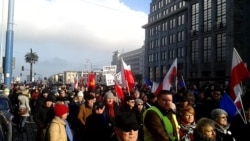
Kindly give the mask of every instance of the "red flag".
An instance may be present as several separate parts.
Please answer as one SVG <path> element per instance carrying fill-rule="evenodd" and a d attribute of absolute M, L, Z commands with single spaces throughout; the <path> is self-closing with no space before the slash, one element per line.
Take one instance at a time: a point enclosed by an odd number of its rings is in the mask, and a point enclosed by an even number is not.
<path fill-rule="evenodd" d="M 172 64 L 166 75 L 163 80 L 163 84 L 162 89 L 165 90 L 170 90 L 175 81 L 175 79 L 177 75 L 177 57 Z"/>
<path fill-rule="evenodd" d="M 87 87 L 90 88 L 95 89 L 96 88 L 96 84 L 95 75 L 94 73 L 89 73 L 88 76 L 88 82 Z"/>
<path fill-rule="evenodd" d="M 132 73 L 130 66 L 129 66 L 124 62 L 122 58 L 121 59 L 122 63 L 121 68 L 122 81 L 123 85 L 124 86 L 129 88 L 129 91 L 133 90 L 133 89 L 135 85 L 135 83 Z"/>
<path fill-rule="evenodd" d="M 240 108 L 242 107 L 241 102 L 242 89 L 241 88 L 241 82 L 247 78 L 249 78 L 249 72 L 246 66 L 239 55 L 236 49 L 234 47 L 232 59 L 232 63 L 230 85 L 230 94 L 233 100 L 237 107 Z"/>
<path fill-rule="evenodd" d="M 74 83 L 74 88 L 77 89 L 78 87 L 78 80 L 79 79 L 75 78 Z"/>

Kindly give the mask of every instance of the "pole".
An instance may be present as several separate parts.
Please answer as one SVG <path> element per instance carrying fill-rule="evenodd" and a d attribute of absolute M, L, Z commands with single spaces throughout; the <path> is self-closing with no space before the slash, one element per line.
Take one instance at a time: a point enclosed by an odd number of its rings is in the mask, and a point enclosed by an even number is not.
<path fill-rule="evenodd" d="M 13 41 L 14 33 L 13 28 L 14 6 L 14 0 L 9 0 L 8 15 L 7 29 L 6 36 L 6 41 L 5 58 L 6 58 L 4 64 L 5 62 L 5 69 L 4 67 L 5 77 L 4 82 L 7 88 L 11 88 L 10 87 L 12 76 L 12 65 L 13 49 Z"/>
<path fill-rule="evenodd" d="M 32 77 L 33 69 L 32 71 L 33 66 L 33 62 L 32 49 L 30 49 L 30 53 L 31 57 L 30 55 L 31 60 L 30 67 L 30 82 L 32 82 Z"/>

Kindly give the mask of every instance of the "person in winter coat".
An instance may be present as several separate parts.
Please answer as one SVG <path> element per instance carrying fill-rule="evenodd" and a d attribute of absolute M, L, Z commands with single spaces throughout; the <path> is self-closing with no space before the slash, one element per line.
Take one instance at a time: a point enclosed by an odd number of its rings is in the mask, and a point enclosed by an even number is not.
<path fill-rule="evenodd" d="M 195 117 L 195 111 L 193 107 L 191 106 L 187 106 L 187 107 L 181 110 L 180 113 L 179 125 L 180 129 L 179 127 L 180 140 L 183 141 L 192 141 L 194 140 L 193 133 L 196 126 Z"/>
<path fill-rule="evenodd" d="M 93 111 L 91 115 L 87 117 L 86 122 L 86 128 L 87 136 L 86 141 L 96 141 L 103 140 L 107 141 L 111 139 L 111 136 L 114 131 L 113 130 L 113 126 L 111 122 L 111 120 L 108 115 L 104 112 L 105 108 L 105 105 L 103 101 L 97 101 L 94 103 L 93 110 Z"/>
<path fill-rule="evenodd" d="M 216 109 L 214 109 L 211 113 L 211 118 L 217 123 L 215 124 L 216 130 L 216 135 L 217 141 L 235 141 L 234 135 L 233 134 L 230 128 L 230 124 L 227 120 L 228 115 L 226 111 L 222 109 L 218 108 Z"/>
<path fill-rule="evenodd" d="M 34 113 L 34 114 L 33 118 L 37 126 L 37 136 L 36 141 L 42 141 L 44 136 L 45 136 L 47 128 L 48 128 L 49 124 L 52 120 L 54 117 L 54 111 L 53 102 L 55 102 L 53 98 L 49 96 L 46 100 L 44 104 L 40 106 L 39 107 Z"/>
<path fill-rule="evenodd" d="M 55 116 L 51 122 L 48 131 L 48 140 L 51 141 L 73 141 L 73 136 L 68 123 L 67 120 L 66 121 L 69 111 L 68 107 L 64 104 L 61 104 L 57 103 L 54 108 Z"/>

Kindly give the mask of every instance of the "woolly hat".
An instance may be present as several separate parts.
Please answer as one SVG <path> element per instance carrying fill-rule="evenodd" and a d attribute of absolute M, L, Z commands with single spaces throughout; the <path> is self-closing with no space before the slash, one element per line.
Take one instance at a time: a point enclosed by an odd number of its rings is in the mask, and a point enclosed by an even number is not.
<path fill-rule="evenodd" d="M 55 115 L 60 117 L 66 113 L 70 112 L 69 111 L 68 107 L 64 104 L 58 104 L 60 103 L 56 104 L 54 108 L 55 114 Z"/>
<path fill-rule="evenodd" d="M 211 113 L 211 118 L 214 120 L 219 117 L 223 114 L 227 116 L 228 116 L 227 112 L 225 110 L 217 108 L 218 109 L 214 109 Z"/>
<path fill-rule="evenodd" d="M 135 101 L 136 105 L 141 104 L 143 104 L 144 103 L 142 99 L 135 99 Z"/>
<path fill-rule="evenodd" d="M 42 94 L 46 94 L 45 93 L 49 94 L 50 92 L 51 91 L 47 88 L 45 88 L 42 90 Z"/>
<path fill-rule="evenodd" d="M 115 98 L 113 93 L 111 91 L 107 91 L 104 96 L 104 99 Z"/>
<path fill-rule="evenodd" d="M 81 97 L 79 96 L 83 97 L 83 92 L 81 91 L 80 90 L 77 94 L 78 97 Z"/>

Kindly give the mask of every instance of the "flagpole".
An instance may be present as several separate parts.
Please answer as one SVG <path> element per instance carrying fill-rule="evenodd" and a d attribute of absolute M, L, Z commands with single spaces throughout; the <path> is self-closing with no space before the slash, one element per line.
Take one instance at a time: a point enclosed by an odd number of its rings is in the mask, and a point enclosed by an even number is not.
<path fill-rule="evenodd" d="M 129 97 L 130 95 L 130 91 L 127 79 L 126 82 L 127 86 Z"/>

